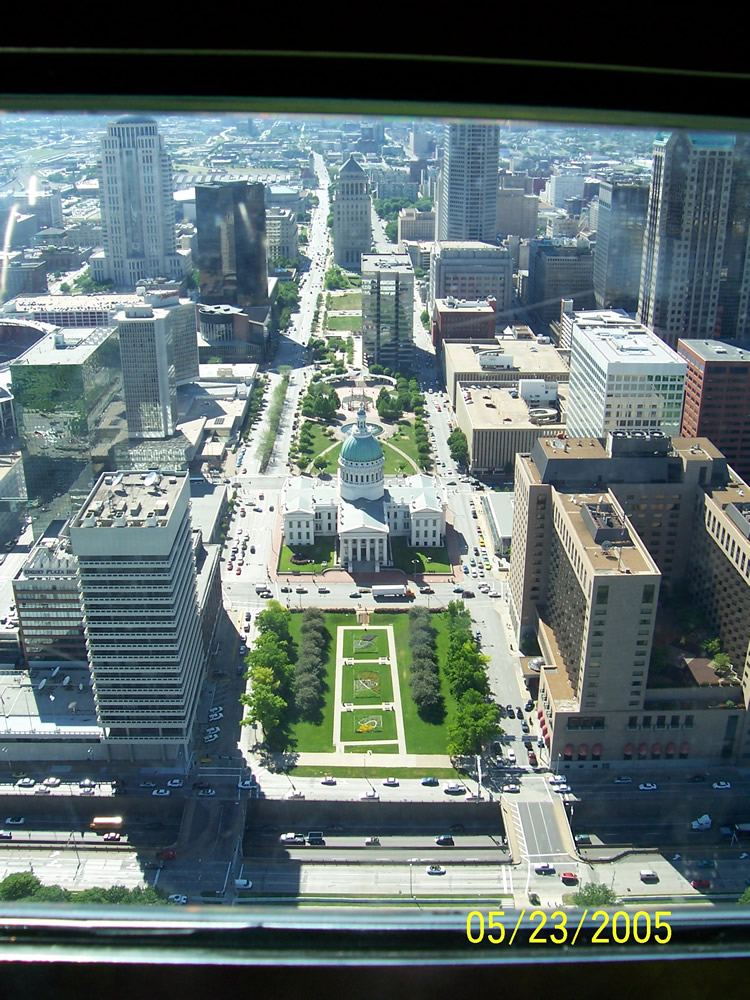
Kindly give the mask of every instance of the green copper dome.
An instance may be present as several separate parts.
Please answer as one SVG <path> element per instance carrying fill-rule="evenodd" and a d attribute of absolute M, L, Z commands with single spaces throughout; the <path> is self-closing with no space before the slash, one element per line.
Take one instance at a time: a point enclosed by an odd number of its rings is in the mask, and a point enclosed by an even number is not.
<path fill-rule="evenodd" d="M 348 463 L 369 463 L 383 459 L 383 448 L 367 427 L 365 411 L 361 409 L 357 415 L 357 425 L 343 444 L 340 454 L 340 458 Z"/>

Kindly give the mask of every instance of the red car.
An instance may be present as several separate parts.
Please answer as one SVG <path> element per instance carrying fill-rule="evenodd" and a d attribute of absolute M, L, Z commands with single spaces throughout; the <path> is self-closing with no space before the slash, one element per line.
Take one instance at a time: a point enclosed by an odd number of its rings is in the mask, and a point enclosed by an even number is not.
<path fill-rule="evenodd" d="M 706 879 L 695 879 L 691 881 L 691 886 L 695 889 L 708 889 L 712 886 L 710 880 Z"/>
<path fill-rule="evenodd" d="M 533 750 L 528 750 L 528 756 L 529 764 L 533 767 L 539 766 L 536 755 Z"/>
<path fill-rule="evenodd" d="M 238 567 L 236 571 L 236 575 L 239 576 L 241 575 L 241 567 Z"/>
<path fill-rule="evenodd" d="M 570 872 L 565 872 L 561 874 L 561 879 L 564 883 L 568 883 L 577 884 L 578 880 L 577 874 Z"/>

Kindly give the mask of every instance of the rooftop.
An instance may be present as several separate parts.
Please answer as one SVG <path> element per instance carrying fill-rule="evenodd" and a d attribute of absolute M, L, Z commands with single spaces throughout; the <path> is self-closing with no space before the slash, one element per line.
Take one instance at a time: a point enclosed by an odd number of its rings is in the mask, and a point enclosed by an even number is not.
<path fill-rule="evenodd" d="M 560 432 L 564 427 L 564 420 L 558 415 L 553 418 L 554 407 L 550 403 L 528 404 L 521 397 L 513 398 L 510 394 L 515 389 L 503 388 L 490 388 L 485 385 L 475 389 L 465 383 L 459 383 L 459 387 L 466 397 L 467 391 L 470 399 L 465 401 L 466 412 L 473 430 L 513 430 L 521 428 L 553 427 Z M 567 385 L 558 383 L 558 400 L 563 416 L 567 409 Z M 537 419 L 529 419 L 534 410 L 537 414 Z M 549 411 L 543 414 L 538 411 Z"/>
<path fill-rule="evenodd" d="M 509 340 L 499 339 L 493 347 L 455 343 L 446 343 L 444 347 L 446 367 L 450 366 L 454 372 L 488 372 L 492 370 L 493 357 L 511 356 L 513 370 L 531 374 L 549 372 L 558 373 L 568 379 L 569 369 L 553 345 L 538 344 L 533 341 Z"/>
<path fill-rule="evenodd" d="M 585 552 L 593 572 L 616 575 L 646 573 L 659 576 L 660 572 L 635 531 L 631 531 L 628 521 L 623 522 L 619 506 L 613 496 L 605 491 L 592 493 L 556 494 L 556 499 L 567 515 L 569 523 L 579 545 Z M 606 533 L 615 533 L 618 539 L 614 542 L 608 539 L 598 540 L 600 533 L 592 534 L 592 521 L 598 528 L 601 521 Z"/>
<path fill-rule="evenodd" d="M 678 352 L 681 345 L 686 348 L 703 361 L 718 362 L 741 362 L 750 363 L 750 343 L 735 344 L 716 340 L 680 339 L 678 343 Z"/>
<path fill-rule="evenodd" d="M 36 365 L 79 365 L 84 363 L 96 349 L 100 347 L 113 333 L 116 328 L 108 326 L 106 327 L 67 329 L 53 331 L 36 342 L 20 357 L 10 362 L 14 367 L 27 364 Z"/>
<path fill-rule="evenodd" d="M 363 254 L 361 258 L 361 269 L 364 275 L 364 271 L 385 270 L 396 271 L 400 273 L 406 273 L 413 274 L 413 268 L 409 254 L 383 254 Z"/>
<path fill-rule="evenodd" d="M 156 472 L 119 472 L 102 476 L 72 523 L 74 527 L 138 527 L 166 525 L 172 510 L 183 487 L 187 474 L 183 472 L 164 474 Z"/>
<path fill-rule="evenodd" d="M 573 324 L 572 340 L 574 361 L 576 342 L 585 343 L 587 352 L 601 368 L 606 368 L 610 365 L 634 364 L 640 366 L 668 365 L 674 368 L 674 375 L 685 370 L 685 361 L 677 353 L 645 326 L 637 323 L 613 326 L 581 324 L 577 322 Z"/>

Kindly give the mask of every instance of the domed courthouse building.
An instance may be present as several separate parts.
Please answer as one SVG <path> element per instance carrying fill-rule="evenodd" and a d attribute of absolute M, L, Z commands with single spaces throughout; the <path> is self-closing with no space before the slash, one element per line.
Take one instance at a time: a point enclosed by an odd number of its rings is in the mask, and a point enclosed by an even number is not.
<path fill-rule="evenodd" d="M 384 475 L 385 458 L 382 447 L 367 423 L 364 408 L 357 413 L 357 423 L 340 450 L 338 480 L 330 483 L 309 477 L 289 477 L 282 488 L 281 507 L 285 543 L 290 546 L 311 546 L 319 536 L 337 535 L 337 564 L 351 572 L 376 572 L 393 564 L 390 541 L 391 537 L 405 537 L 411 547 L 423 548 L 444 546 L 447 503 L 446 494 L 433 477 L 419 475 L 395 479 L 387 486 Z"/>

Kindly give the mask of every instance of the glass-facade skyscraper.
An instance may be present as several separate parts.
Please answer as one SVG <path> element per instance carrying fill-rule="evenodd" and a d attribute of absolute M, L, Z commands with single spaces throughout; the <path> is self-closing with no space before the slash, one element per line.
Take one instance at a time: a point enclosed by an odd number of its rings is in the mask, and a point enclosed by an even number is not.
<path fill-rule="evenodd" d="M 405 254 L 362 255 L 362 326 L 363 350 L 370 364 L 376 363 L 396 370 L 409 365 L 413 351 L 414 275 L 410 258 Z"/>
<path fill-rule="evenodd" d="M 266 238 L 265 187 L 259 183 L 250 184 L 244 181 L 197 185 L 195 191 L 196 198 L 197 260 L 200 276 L 200 302 L 209 305 L 228 305 L 242 308 L 267 304 L 268 297 Z"/>

